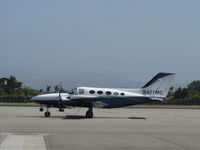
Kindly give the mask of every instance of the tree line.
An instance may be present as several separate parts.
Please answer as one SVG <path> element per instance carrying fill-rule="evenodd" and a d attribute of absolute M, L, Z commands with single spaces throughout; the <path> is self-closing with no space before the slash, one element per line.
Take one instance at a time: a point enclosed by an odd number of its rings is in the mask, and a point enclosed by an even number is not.
<path fill-rule="evenodd" d="M 0 78 L 0 96 L 3 97 L 31 97 L 40 94 L 57 92 L 61 91 L 62 92 L 67 92 L 66 90 L 61 87 L 63 86 L 58 85 L 50 86 L 52 85 L 48 85 L 47 84 L 46 89 L 38 89 L 40 90 L 30 88 L 23 85 L 23 83 L 17 80 L 15 76 L 11 76 L 7 78 L 6 77 L 2 78 Z M 200 100 L 200 80 L 195 80 L 197 81 L 193 81 L 185 87 L 184 88 L 178 87 L 180 88 L 175 89 L 172 87 L 171 87 L 169 92 L 168 99 L 183 99 L 196 100 Z"/>
<path fill-rule="evenodd" d="M 42 89 L 42 88 L 38 90 L 37 89 L 33 89 L 24 85 L 23 84 L 23 83 L 17 80 L 15 76 L 11 76 L 7 78 L 7 77 L 0 78 L 0 97 L 31 97 L 35 96 L 39 94 L 42 94 L 56 92 L 62 91 L 60 92 L 65 92 L 65 91 L 60 85 L 56 85 L 52 86 L 48 85 L 47 84 L 46 89 Z"/>
<path fill-rule="evenodd" d="M 196 100 L 200 100 L 200 80 L 195 80 L 197 81 L 192 81 L 191 83 L 187 85 L 187 87 L 182 88 L 180 87 L 173 92 L 172 93 L 173 98 L 176 99 L 181 99 Z"/>

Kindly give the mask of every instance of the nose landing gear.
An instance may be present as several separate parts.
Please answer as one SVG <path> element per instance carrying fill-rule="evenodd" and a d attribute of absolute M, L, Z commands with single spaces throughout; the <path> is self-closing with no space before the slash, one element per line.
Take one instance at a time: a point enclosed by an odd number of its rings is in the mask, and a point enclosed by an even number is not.
<path fill-rule="evenodd" d="M 48 110 L 48 105 L 46 108 L 46 112 L 44 114 L 45 117 L 50 117 L 51 114 Z"/>
<path fill-rule="evenodd" d="M 48 111 L 47 110 L 44 114 L 45 117 L 50 117 L 51 113 Z"/>
<path fill-rule="evenodd" d="M 44 110 L 42 106 L 39 110 L 40 112 L 44 112 L 42 111 Z"/>

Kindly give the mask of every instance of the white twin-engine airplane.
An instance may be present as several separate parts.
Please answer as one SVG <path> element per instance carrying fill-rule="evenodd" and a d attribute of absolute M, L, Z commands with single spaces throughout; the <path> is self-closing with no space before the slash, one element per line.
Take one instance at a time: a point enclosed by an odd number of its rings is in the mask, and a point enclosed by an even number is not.
<path fill-rule="evenodd" d="M 125 106 L 134 105 L 156 100 L 162 101 L 167 95 L 174 79 L 175 74 L 171 73 L 159 73 L 145 85 L 141 88 L 137 89 L 130 89 L 108 88 L 86 87 L 79 87 L 74 89 L 67 93 L 56 93 L 39 95 L 32 98 L 32 102 L 33 101 L 42 105 L 41 106 L 40 111 L 43 111 L 43 107 L 46 107 L 45 117 L 50 117 L 50 113 L 47 109 L 51 107 L 55 107 L 59 108 L 59 111 L 64 111 L 64 108 L 66 108 L 70 106 L 77 107 L 86 107 L 89 109 L 86 113 L 86 118 L 92 118 L 93 116 L 93 107 L 106 108 L 116 108 Z"/>

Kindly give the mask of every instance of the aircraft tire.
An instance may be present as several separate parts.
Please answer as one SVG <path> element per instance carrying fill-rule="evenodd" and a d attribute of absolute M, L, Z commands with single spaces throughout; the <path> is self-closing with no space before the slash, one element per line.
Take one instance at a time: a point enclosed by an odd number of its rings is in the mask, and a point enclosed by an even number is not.
<path fill-rule="evenodd" d="M 91 111 L 87 111 L 86 114 L 86 118 L 93 118 L 93 112 Z"/>
<path fill-rule="evenodd" d="M 38 110 L 41 112 L 44 110 L 42 107 Z"/>
<path fill-rule="evenodd" d="M 50 112 L 46 111 L 48 112 L 45 112 L 44 116 L 46 117 L 50 117 L 51 113 L 50 115 Z"/>

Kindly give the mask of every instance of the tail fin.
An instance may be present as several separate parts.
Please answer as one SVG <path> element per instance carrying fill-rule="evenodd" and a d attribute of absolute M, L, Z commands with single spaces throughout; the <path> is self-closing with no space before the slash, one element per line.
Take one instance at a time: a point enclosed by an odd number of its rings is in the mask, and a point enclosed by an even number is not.
<path fill-rule="evenodd" d="M 168 93 L 175 76 L 175 74 L 173 73 L 159 73 L 145 85 L 142 88 L 143 94 L 146 96 L 148 96 L 152 98 L 153 99 L 161 100 L 166 97 Z"/>

